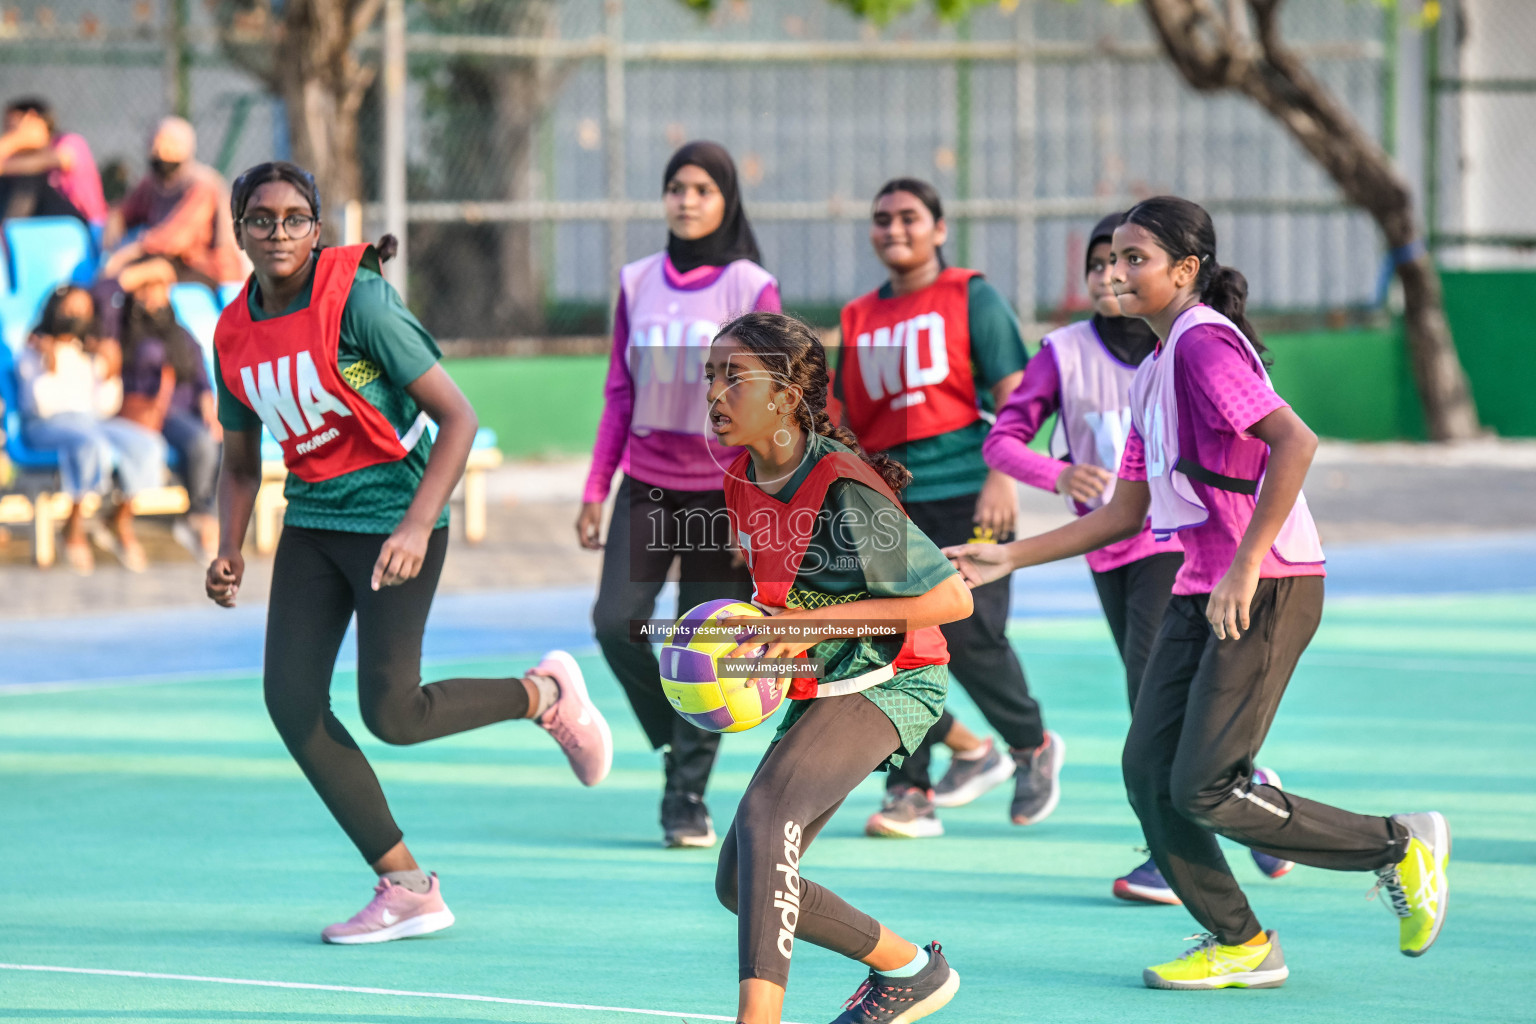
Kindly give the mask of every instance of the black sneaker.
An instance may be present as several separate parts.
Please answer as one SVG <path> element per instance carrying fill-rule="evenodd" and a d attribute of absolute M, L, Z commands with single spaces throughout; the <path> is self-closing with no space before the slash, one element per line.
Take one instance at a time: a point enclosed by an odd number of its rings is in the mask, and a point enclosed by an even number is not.
<path fill-rule="evenodd" d="M 661 822 L 664 833 L 664 846 L 668 848 L 681 848 L 685 847 L 708 848 L 715 844 L 716 836 L 708 810 L 701 797 L 697 794 L 668 792 L 664 794 L 661 809 Z"/>
<path fill-rule="evenodd" d="M 890 978 L 873 971 L 845 1005 L 845 1009 L 831 1024 L 908 1024 L 927 1016 L 940 1009 L 952 999 L 959 987 L 960 978 L 943 957 L 940 944 L 935 941 L 925 948 L 930 960 L 916 975 L 908 978 Z"/>
<path fill-rule="evenodd" d="M 945 829 L 937 817 L 932 793 L 915 787 L 905 786 L 887 791 L 881 809 L 868 819 L 865 828 L 866 835 L 873 837 L 926 838 L 942 836 Z"/>
<path fill-rule="evenodd" d="M 986 754 L 980 758 L 969 760 L 954 756 L 944 775 L 935 786 L 933 801 L 938 807 L 956 807 L 968 804 L 1015 774 L 1016 763 L 997 749 L 993 741 L 988 739 Z"/>
<path fill-rule="evenodd" d="M 1054 811 L 1059 801 L 1059 774 L 1065 752 L 1065 743 L 1055 731 L 1046 730 L 1046 741 L 1041 746 L 1028 750 L 1016 750 L 1012 752 L 1017 766 L 1015 793 L 1011 808 L 1011 819 L 1015 825 L 1038 824 Z"/>

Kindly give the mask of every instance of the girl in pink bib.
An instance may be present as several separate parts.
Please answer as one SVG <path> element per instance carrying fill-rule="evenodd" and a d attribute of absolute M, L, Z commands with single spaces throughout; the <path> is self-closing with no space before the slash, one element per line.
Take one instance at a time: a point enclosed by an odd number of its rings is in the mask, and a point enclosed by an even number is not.
<path fill-rule="evenodd" d="M 1158 197 L 1133 206 L 1113 235 L 1111 281 L 1123 313 L 1144 319 L 1162 341 L 1131 383 L 1131 425 L 1113 496 L 1106 505 L 1059 529 L 1001 546 L 965 545 L 945 550 L 969 582 L 976 586 L 1018 568 L 1077 555 L 1135 536 L 1149 520 L 1156 536 L 1180 535 L 1186 555 L 1143 675 L 1121 764 L 1129 795 L 1161 874 L 1206 932 L 1197 946 L 1142 973 L 1149 988 L 1278 987 L 1289 974 L 1275 931 L 1262 929 L 1220 851 L 1216 834 L 1272 856 L 1330 870 L 1373 871 L 1400 926 L 1400 950 L 1418 957 L 1434 942 L 1444 918 L 1449 835 L 1444 816 L 1431 812 L 1378 817 L 1353 813 L 1283 791 L 1255 769 L 1254 761 L 1297 662 L 1320 622 L 1323 593 L 1322 550 L 1300 491 L 1317 439 L 1270 386 L 1255 333 L 1244 317 L 1247 283 L 1238 271 L 1217 264 L 1215 231 L 1206 210 L 1182 198 Z"/>
<path fill-rule="evenodd" d="M 719 598 L 749 599 L 752 585 L 744 563 L 732 552 L 724 522 L 723 474 L 740 452 L 721 444 L 708 427 L 704 365 L 718 326 L 746 312 L 780 310 L 777 282 L 761 265 L 757 244 L 739 197 L 735 166 L 728 152 L 716 143 L 699 141 L 686 144 L 672 156 L 662 178 L 669 235 L 666 248 L 622 268 L 603 411 L 576 528 L 582 547 L 605 552 L 592 622 L 606 661 L 621 685 L 652 748 L 663 749 L 665 779 L 660 818 L 666 847 L 710 847 L 717 838 L 703 798 L 721 737 L 680 719 L 662 693 L 657 659 L 650 644 L 635 628 L 653 615 L 656 599 L 675 560 L 679 565 L 679 611 Z M 600 538 L 604 506 L 616 471 L 621 474 L 605 541 Z"/>

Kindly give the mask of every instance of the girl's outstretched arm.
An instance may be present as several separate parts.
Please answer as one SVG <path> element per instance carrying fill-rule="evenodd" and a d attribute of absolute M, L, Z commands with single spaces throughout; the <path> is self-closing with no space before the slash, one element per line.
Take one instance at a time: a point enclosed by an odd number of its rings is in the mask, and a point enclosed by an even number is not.
<path fill-rule="evenodd" d="M 1150 503 L 1150 492 L 1146 482 L 1120 478 L 1108 504 L 1057 529 L 1003 545 L 971 544 L 948 547 L 944 551 L 969 586 L 973 587 L 1002 578 L 1016 569 L 1081 555 L 1135 535 L 1144 527 Z"/>

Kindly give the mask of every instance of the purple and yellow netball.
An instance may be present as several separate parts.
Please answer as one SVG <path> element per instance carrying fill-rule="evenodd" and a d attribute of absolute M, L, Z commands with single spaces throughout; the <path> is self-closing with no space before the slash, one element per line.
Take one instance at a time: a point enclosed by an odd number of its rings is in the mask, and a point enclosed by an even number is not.
<path fill-rule="evenodd" d="M 726 631 L 721 621 L 733 617 L 765 617 L 765 613 L 751 603 L 722 599 L 702 603 L 679 618 L 668 635 L 659 657 L 662 688 L 670 704 L 684 719 L 705 730 L 721 733 L 740 732 L 754 727 L 773 715 L 784 699 L 776 678 L 721 677 L 717 662 L 751 634 L 750 630 Z"/>

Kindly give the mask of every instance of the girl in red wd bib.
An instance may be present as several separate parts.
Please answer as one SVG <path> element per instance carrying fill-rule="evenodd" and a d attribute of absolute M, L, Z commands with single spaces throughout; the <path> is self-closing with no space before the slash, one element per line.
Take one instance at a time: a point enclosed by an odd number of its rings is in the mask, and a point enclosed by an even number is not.
<path fill-rule="evenodd" d="M 725 446 L 745 448 L 724 474 L 730 522 L 752 572 L 755 602 L 774 616 L 766 627 L 760 619 L 734 619 L 732 627 L 763 626 L 764 636 L 749 638 L 733 653 L 742 657 L 766 642 L 765 658 L 811 657 L 823 670 L 784 680 L 793 701 L 742 800 L 722 847 L 716 884 L 720 902 L 738 915 L 741 1023 L 778 1024 L 793 945 L 799 937 L 869 965 L 871 972 L 837 1021 L 916 1020 L 948 1003 L 959 983 L 935 942 L 922 950 L 799 873 L 801 854 L 860 780 L 914 752 L 941 712 L 947 688 L 947 651 L 938 626 L 971 614 L 969 594 L 936 547 L 907 518 L 894 494 L 908 481 L 905 468 L 885 458 L 865 456 L 850 433 L 833 427 L 826 413 L 828 379 L 824 349 L 812 331 L 793 317 L 753 312 L 728 323 L 717 336 L 706 365 L 711 427 Z"/>
<path fill-rule="evenodd" d="M 273 723 L 300 767 L 379 879 L 373 899 L 353 918 L 322 930 L 327 943 L 373 943 L 438 931 L 453 923 L 435 875 L 427 876 L 407 849 L 370 764 L 329 707 L 333 664 L 354 612 L 358 627 L 357 677 L 361 715 L 371 732 L 389 744 L 415 743 L 510 719 L 531 718 L 556 737 L 583 784 L 598 783 L 611 765 L 611 738 L 570 655 L 553 651 L 524 678 L 456 679 L 420 685 L 422 635 L 447 548 L 448 497 L 463 470 L 478 426 L 474 411 L 438 362 L 438 347 L 378 272 L 395 247 L 389 235 L 379 245 L 318 249 L 320 202 L 313 176 L 290 163 L 267 163 L 245 172 L 231 190 L 237 237 L 254 264 L 254 275 L 220 319 L 215 335 L 216 381 L 225 445 L 219 487 L 220 551 L 207 573 L 207 595 L 222 606 L 233 606 L 243 575 L 242 544 L 261 480 L 262 429 L 280 445 L 289 471 L 284 529 L 273 565 L 264 670 L 264 695 Z M 428 417 L 440 426 L 435 444 L 425 429 Z"/>

